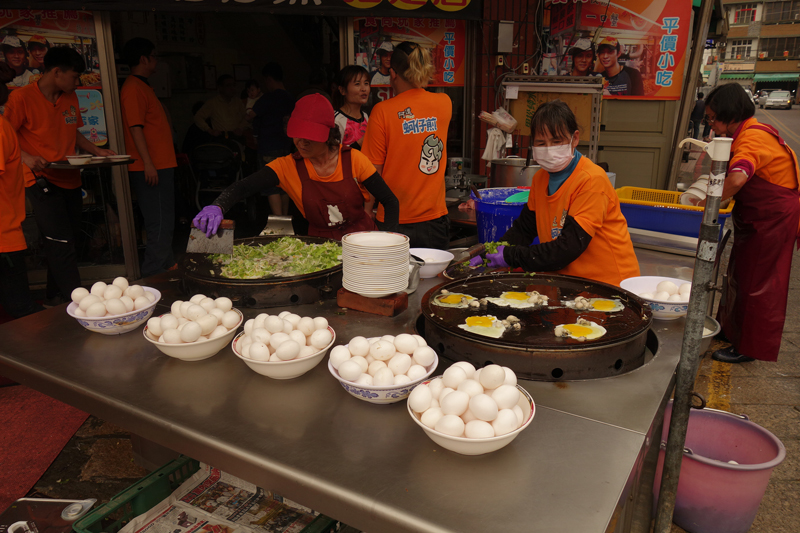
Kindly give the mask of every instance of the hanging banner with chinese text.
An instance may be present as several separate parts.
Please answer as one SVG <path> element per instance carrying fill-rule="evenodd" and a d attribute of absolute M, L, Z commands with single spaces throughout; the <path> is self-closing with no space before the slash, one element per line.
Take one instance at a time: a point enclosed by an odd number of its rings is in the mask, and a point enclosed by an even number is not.
<path fill-rule="evenodd" d="M 681 93 L 685 63 L 688 59 L 686 52 L 690 36 L 692 0 L 550 0 L 546 3 L 550 12 L 550 48 L 556 53 L 545 54 L 541 75 L 600 76 L 604 77 L 604 98 L 647 99 L 678 99 Z"/>

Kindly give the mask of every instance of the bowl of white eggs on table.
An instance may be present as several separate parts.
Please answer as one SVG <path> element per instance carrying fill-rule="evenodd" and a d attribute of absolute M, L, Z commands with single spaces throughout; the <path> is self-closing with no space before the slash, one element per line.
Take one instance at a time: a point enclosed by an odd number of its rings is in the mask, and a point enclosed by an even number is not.
<path fill-rule="evenodd" d="M 531 423 L 535 413 L 535 404 L 529 393 L 517 384 L 516 376 L 511 369 L 492 364 L 478 370 L 468 362 L 457 362 L 447 369 L 442 376 L 422 383 L 410 393 L 407 404 L 409 414 L 433 441 L 444 448 L 465 455 L 480 455 L 495 451 L 509 444 Z"/>
<path fill-rule="evenodd" d="M 143 332 L 146 339 L 166 355 L 185 361 L 196 361 L 208 358 L 216 354 L 230 343 L 243 321 L 243 314 L 232 306 L 232 302 L 229 298 L 221 297 L 214 299 L 198 293 L 186 301 L 178 300 L 172 303 L 170 313 L 151 318 Z"/>
<path fill-rule="evenodd" d="M 335 341 L 335 332 L 324 317 L 302 317 L 286 310 L 276 315 L 262 313 L 244 323 L 244 330 L 232 341 L 232 350 L 248 367 L 259 374 L 275 379 L 291 379 L 301 376 L 319 364 Z"/>
<path fill-rule="evenodd" d="M 372 403 L 385 404 L 398 402 L 408 397 L 414 388 L 433 373 L 438 364 L 438 356 L 434 350 L 428 346 L 424 338 L 418 335 L 400 334 L 396 336 L 388 335 L 368 339 L 361 336 L 353 337 L 347 345 L 334 347 L 329 358 L 328 365 L 329 370 L 347 392 L 358 399 Z"/>
<path fill-rule="evenodd" d="M 161 293 L 153 288 L 129 284 L 126 278 L 118 277 L 110 284 L 101 281 L 96 283 L 88 290 L 82 287 L 74 289 L 71 295 L 72 302 L 67 306 L 67 313 L 88 330 L 108 335 L 119 335 L 133 330 L 152 316 L 156 305 L 161 297 Z"/>
<path fill-rule="evenodd" d="M 625 279 L 620 283 L 621 288 L 633 293 L 646 301 L 652 310 L 654 319 L 667 320 L 673 320 L 687 315 L 691 289 L 691 282 L 681 279 L 658 276 L 640 276 Z"/>

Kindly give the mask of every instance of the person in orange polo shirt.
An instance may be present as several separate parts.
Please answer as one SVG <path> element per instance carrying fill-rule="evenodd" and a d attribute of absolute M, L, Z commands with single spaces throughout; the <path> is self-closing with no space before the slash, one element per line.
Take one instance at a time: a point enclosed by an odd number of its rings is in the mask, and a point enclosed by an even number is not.
<path fill-rule="evenodd" d="M 0 115 L 0 304 L 7 313 L 16 319 L 44 309 L 31 298 L 24 254 L 27 247 L 21 224 L 25 218 L 25 193 L 21 154 L 17 137 L 10 123 Z M 4 63 L 0 63 L 0 107 L 6 103 L 9 91 L 5 84 L 14 78 L 14 71 Z"/>
<path fill-rule="evenodd" d="M 144 38 L 133 38 L 124 45 L 122 53 L 123 60 L 131 67 L 131 74 L 122 86 L 120 97 L 123 119 L 125 145 L 129 155 L 138 160 L 129 167 L 131 188 L 136 195 L 143 218 L 147 239 L 147 244 L 141 268 L 142 278 L 176 267 L 172 246 L 175 213 L 174 170 L 177 165 L 170 123 L 163 107 L 147 80 L 155 71 L 157 62 L 154 43 Z"/>
<path fill-rule="evenodd" d="M 521 214 L 501 240 L 509 242 L 510 246 L 499 246 L 496 253 L 486 255 L 491 268 L 519 267 L 532 272 L 552 272 L 594 280 L 618 286 L 622 280 L 639 275 L 639 268 L 625 219 L 620 210 L 618 198 L 605 172 L 576 150 L 580 134 L 575 116 L 567 105 L 558 99 L 541 105 L 530 120 L 533 137 L 533 157 L 542 168 L 533 176 L 529 199 Z M 538 236 L 541 244 L 531 245 L 532 240 Z M 481 262 L 480 257 L 472 261 Z"/>
<path fill-rule="evenodd" d="M 37 82 L 12 91 L 5 108 L 5 116 L 19 138 L 27 198 L 33 206 L 38 227 L 43 237 L 43 248 L 48 264 L 48 272 L 46 298 L 53 304 L 69 301 L 72 290 L 81 285 L 75 241 L 78 235 L 82 208 L 81 177 L 79 170 L 55 170 L 47 168 L 48 162 L 61 161 L 78 150 L 100 156 L 114 155 L 113 151 L 99 148 L 86 139 L 77 129 L 83 125 L 75 92 L 80 83 L 80 75 L 85 69 L 85 63 L 80 54 L 71 47 L 52 47 L 44 57 L 45 72 Z"/>

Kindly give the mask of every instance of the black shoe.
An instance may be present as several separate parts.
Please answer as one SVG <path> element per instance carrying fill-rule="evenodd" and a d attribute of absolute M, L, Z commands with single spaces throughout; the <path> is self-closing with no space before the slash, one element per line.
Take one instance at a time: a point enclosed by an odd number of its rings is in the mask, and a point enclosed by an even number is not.
<path fill-rule="evenodd" d="M 715 351 L 712 355 L 712 359 L 718 361 L 726 363 L 735 364 L 751 362 L 756 361 L 754 359 L 739 353 L 731 346 L 727 348 Z"/>

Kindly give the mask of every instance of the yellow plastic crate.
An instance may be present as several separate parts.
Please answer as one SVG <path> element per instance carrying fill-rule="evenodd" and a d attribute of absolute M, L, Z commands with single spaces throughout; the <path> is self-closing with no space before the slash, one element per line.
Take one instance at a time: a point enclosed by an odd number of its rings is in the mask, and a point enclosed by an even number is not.
<path fill-rule="evenodd" d="M 627 186 L 615 189 L 621 203 L 651 206 L 701 212 L 705 209 L 703 207 L 691 206 L 680 204 L 680 200 L 681 192 L 668 191 Z M 724 209 L 720 209 L 720 214 L 730 214 L 733 208 L 734 203 L 733 201 Z"/>

